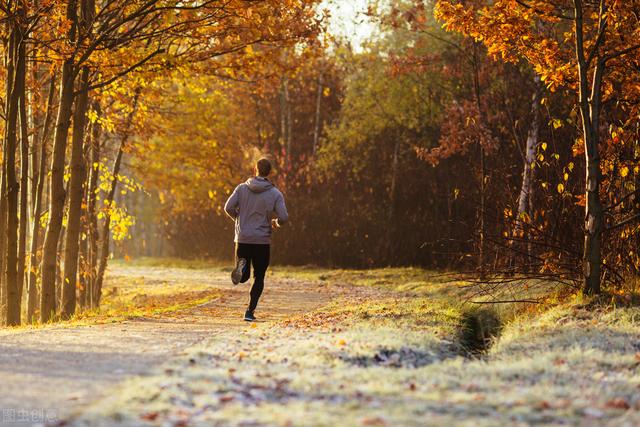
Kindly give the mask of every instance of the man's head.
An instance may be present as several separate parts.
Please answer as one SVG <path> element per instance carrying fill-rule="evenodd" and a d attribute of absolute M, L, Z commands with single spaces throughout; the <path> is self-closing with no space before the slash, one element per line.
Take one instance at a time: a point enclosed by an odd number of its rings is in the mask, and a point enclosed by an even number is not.
<path fill-rule="evenodd" d="M 268 159 L 264 158 L 262 158 L 257 161 L 255 168 L 257 176 L 258 175 L 262 177 L 267 177 L 270 173 L 272 168 L 271 163 Z"/>

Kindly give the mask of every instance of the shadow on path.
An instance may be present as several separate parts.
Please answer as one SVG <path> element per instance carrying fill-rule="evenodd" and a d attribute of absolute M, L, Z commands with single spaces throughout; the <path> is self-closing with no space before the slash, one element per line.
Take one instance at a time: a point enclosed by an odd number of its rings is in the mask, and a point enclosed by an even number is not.
<path fill-rule="evenodd" d="M 31 422 L 17 422 L 20 412 L 46 410 L 52 418 L 62 419 L 89 402 L 100 398 L 112 386 L 131 376 L 140 375 L 198 342 L 233 328 L 248 327 L 242 319 L 249 296 L 250 284 L 232 286 L 225 272 L 167 268 L 139 268 L 126 266 L 110 270 L 110 275 L 155 283 L 159 286 L 170 286 L 179 282 L 191 281 L 206 284 L 220 291 L 222 296 L 207 303 L 182 312 L 169 313 L 159 318 L 138 318 L 120 323 L 87 326 L 53 327 L 31 330 L 0 330 L 0 376 L 2 383 L 0 398 L 0 425 L 31 425 Z M 322 284 L 268 278 L 257 315 L 265 322 L 282 320 L 292 315 L 312 310 L 328 302 L 337 290 Z M 3 410 L 12 415 L 11 419 L 2 419 Z"/>

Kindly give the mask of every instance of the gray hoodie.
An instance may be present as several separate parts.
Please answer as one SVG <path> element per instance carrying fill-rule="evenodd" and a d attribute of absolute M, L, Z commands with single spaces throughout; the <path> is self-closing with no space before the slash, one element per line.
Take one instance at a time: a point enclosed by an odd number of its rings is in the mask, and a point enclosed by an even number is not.
<path fill-rule="evenodd" d="M 225 211 L 235 222 L 235 242 L 239 243 L 262 244 L 270 244 L 271 232 L 271 219 L 276 216 L 279 226 L 289 220 L 287 211 L 282 193 L 266 178 L 257 176 L 249 179 L 236 187 L 224 206 Z"/>

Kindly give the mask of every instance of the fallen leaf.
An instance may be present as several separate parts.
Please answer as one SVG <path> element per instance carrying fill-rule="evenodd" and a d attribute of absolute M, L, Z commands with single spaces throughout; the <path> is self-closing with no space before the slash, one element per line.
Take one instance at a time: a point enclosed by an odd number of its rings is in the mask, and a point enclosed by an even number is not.
<path fill-rule="evenodd" d="M 625 399 L 621 398 L 615 398 L 606 402 L 605 407 L 613 409 L 621 409 L 626 410 L 630 408 L 630 405 Z"/>
<path fill-rule="evenodd" d="M 544 410 L 552 408 L 551 407 L 550 403 L 547 401 L 542 401 L 536 405 L 536 409 L 540 410 Z"/>
<path fill-rule="evenodd" d="M 156 420 L 159 414 L 158 412 L 148 412 L 150 413 L 146 413 L 140 416 L 140 418 L 145 420 L 152 421 Z"/>
<path fill-rule="evenodd" d="M 387 424 L 385 420 L 383 418 L 379 417 L 367 417 L 362 419 L 361 423 L 362 425 L 373 426 L 386 426 Z"/>

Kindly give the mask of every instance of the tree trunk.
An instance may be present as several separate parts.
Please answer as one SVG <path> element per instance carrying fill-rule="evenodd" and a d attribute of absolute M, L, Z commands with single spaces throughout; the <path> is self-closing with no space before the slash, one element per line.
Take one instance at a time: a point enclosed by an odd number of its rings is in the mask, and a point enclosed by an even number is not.
<path fill-rule="evenodd" d="M 38 177 L 33 196 L 34 200 L 33 217 L 30 252 L 30 259 L 27 302 L 27 320 L 33 323 L 37 302 L 37 282 L 38 254 L 40 230 L 40 218 L 42 213 L 44 184 L 46 179 L 47 145 L 53 111 L 53 100 L 56 86 L 55 82 L 56 78 L 55 74 L 51 77 L 48 95 L 46 111 L 43 128 L 42 135 L 40 139 L 40 151 L 38 171 L 37 175 Z"/>
<path fill-rule="evenodd" d="M 280 129 L 283 154 L 284 154 L 284 167 L 285 177 L 287 176 L 290 168 L 290 158 L 292 125 L 291 122 L 291 112 L 288 77 L 284 76 L 281 83 L 280 106 Z"/>
<path fill-rule="evenodd" d="M 78 270 L 78 282 L 79 286 L 78 293 L 78 303 L 81 309 L 86 309 L 88 306 L 87 292 L 89 284 L 89 276 L 90 266 L 88 261 L 89 259 L 89 227 L 86 202 L 88 198 L 88 185 L 83 186 L 83 193 L 82 198 L 83 202 L 81 218 L 81 231 L 79 241 Z M 85 158 L 85 165 L 88 163 L 89 159 Z M 91 144 L 90 140 L 86 143 Z"/>
<path fill-rule="evenodd" d="M 6 189 L 4 175 L 4 160 L 3 160 L 0 169 L 0 323 L 4 325 L 4 318 L 5 312 L 4 308 L 5 294 L 6 293 L 4 279 L 4 263 L 6 255 L 6 246 L 4 236 L 4 231 L 6 224 Z M 4 143 L 3 145 L 3 159 L 4 159 Z"/>
<path fill-rule="evenodd" d="M 533 206 L 532 198 L 534 175 L 534 170 L 533 165 L 536 159 L 536 153 L 539 140 L 540 118 L 540 79 L 537 75 L 535 78 L 535 89 L 532 97 L 531 110 L 531 122 L 526 141 L 525 154 L 520 195 L 518 199 L 518 209 L 516 219 L 515 233 L 517 237 L 525 238 L 525 216 L 531 217 Z M 531 243 L 527 242 L 527 255 L 531 257 Z M 525 262 L 525 269 L 529 261 Z M 516 258 L 513 254 L 511 258 Z"/>
<path fill-rule="evenodd" d="M 80 92 L 76 100 L 74 118 L 70 165 L 71 173 L 69 184 L 69 207 L 66 238 L 64 261 L 64 268 L 62 286 L 63 290 L 62 294 L 61 315 L 64 319 L 74 315 L 76 303 L 76 291 L 78 280 L 78 256 L 80 248 L 80 236 L 84 194 L 83 186 L 86 176 L 84 152 L 84 140 L 86 128 L 89 93 L 89 69 L 86 65 L 81 71 L 79 87 Z M 95 13 L 95 0 L 81 0 L 81 13 L 79 21 L 79 31 L 84 35 L 90 37 Z"/>
<path fill-rule="evenodd" d="M 480 277 L 484 277 L 485 273 L 485 238 L 486 232 L 485 228 L 486 204 L 486 176 L 485 153 L 484 147 L 479 143 L 480 184 L 479 219 L 478 266 Z M 481 96 L 480 79 L 478 65 L 478 42 L 474 42 L 473 47 L 473 72 L 474 94 L 480 120 L 484 121 L 481 100 Z"/>
<path fill-rule="evenodd" d="M 604 225 L 604 212 L 599 194 L 601 179 L 600 164 L 600 160 L 597 146 L 599 138 L 596 132 L 587 128 L 585 133 L 586 157 L 586 197 L 585 220 L 585 234 L 583 260 L 584 266 L 584 293 L 589 295 L 594 294 L 599 294 L 601 291 L 601 249 L 602 233 Z"/>
<path fill-rule="evenodd" d="M 106 212 L 102 229 L 100 255 L 98 270 L 92 297 L 94 307 L 98 307 L 100 303 L 102 286 L 109 256 L 110 223 L 111 217 L 110 212 Z M 129 136 L 130 129 L 136 110 L 141 89 L 137 89 L 133 102 L 133 108 L 128 118 L 125 128 L 125 133 L 122 138 L 114 163 L 112 174 L 114 178 L 111 184 L 110 190 L 105 201 L 105 207 L 110 208 L 113 204 L 118 182 L 118 175 L 120 171 L 122 158 Z"/>
<path fill-rule="evenodd" d="M 18 201 L 19 186 L 16 175 L 16 153 L 18 138 L 18 125 L 19 101 L 24 92 L 25 72 L 25 52 L 23 42 L 24 29 L 19 27 L 24 17 L 24 10 L 21 8 L 16 11 L 16 16 L 10 23 L 10 39 L 7 53 L 9 57 L 7 62 L 6 97 L 6 104 L 5 108 L 6 118 L 4 154 L 4 177 L 6 192 L 6 224 L 4 224 L 4 237 L 6 241 L 6 250 L 4 278 L 6 291 L 4 295 L 7 325 L 18 325 L 20 321 L 20 307 L 18 275 Z"/>
<path fill-rule="evenodd" d="M 94 301 L 93 297 L 97 274 L 98 252 L 98 227 L 96 211 L 96 194 L 99 174 L 100 150 L 101 145 L 100 140 L 101 127 L 98 123 L 94 123 L 91 140 L 90 175 L 87 192 L 87 212 L 88 234 L 88 262 L 87 293 L 86 304 L 92 308 Z M 99 117 L 100 113 L 100 106 L 98 102 L 94 102 L 94 109 Z"/>
<path fill-rule="evenodd" d="M 538 86 L 540 81 L 539 77 L 535 77 L 536 88 L 532 97 L 531 112 L 532 119 L 526 142 L 525 155 L 521 189 L 518 201 L 518 223 L 524 214 L 530 214 L 531 199 L 533 176 L 533 170 L 532 166 L 536 158 L 536 151 L 538 144 L 539 138 L 540 116 L 539 112 L 540 106 L 540 91 Z"/>
<path fill-rule="evenodd" d="M 48 322 L 56 312 L 56 279 L 57 251 L 62 223 L 65 200 L 66 196 L 64 186 L 64 172 L 68 133 L 70 122 L 74 97 L 74 67 L 72 58 L 64 62 L 62 71 L 59 104 L 54 141 L 52 152 L 50 185 L 49 192 L 49 218 L 45 235 L 43 251 L 41 272 L 42 276 L 41 309 L 40 317 L 42 323 Z"/>
<path fill-rule="evenodd" d="M 21 303 L 25 279 L 26 253 L 26 248 L 28 232 L 29 205 L 28 201 L 29 179 L 29 145 L 28 126 L 27 105 L 26 93 L 23 80 L 23 89 L 21 90 L 20 109 L 21 149 L 21 172 L 20 195 L 20 206 L 19 229 L 17 279 L 18 281 L 18 298 Z M 22 48 L 24 55 L 24 45 Z"/>
<path fill-rule="evenodd" d="M 313 140 L 313 154 L 314 156 L 317 152 L 321 127 L 321 104 L 323 92 L 323 77 L 321 73 L 319 73 L 317 81 L 316 107 L 315 116 L 315 122 Z"/>
<path fill-rule="evenodd" d="M 397 137 L 394 144 L 391 169 L 391 176 L 389 190 L 389 203 L 387 217 L 385 248 L 386 256 L 388 265 L 392 265 L 391 258 L 394 253 L 393 237 L 396 233 L 396 225 L 395 210 L 397 195 L 397 184 L 399 168 L 399 154 L 401 141 L 401 137 Z"/>
<path fill-rule="evenodd" d="M 575 12 L 576 57 L 578 64 L 579 94 L 579 104 L 581 115 L 585 148 L 586 176 L 586 195 L 583 258 L 583 292 L 588 295 L 601 293 L 602 235 L 604 227 L 604 211 L 600 197 L 600 188 L 601 180 L 599 144 L 600 120 L 602 93 L 602 80 L 605 69 L 605 62 L 598 53 L 598 46 L 595 46 L 595 64 L 590 89 L 589 74 L 589 65 L 585 53 L 583 26 L 583 15 L 582 0 L 574 0 Z M 604 43 L 604 36 L 599 39 L 599 43 Z M 605 11 L 600 10 L 601 18 Z"/>
<path fill-rule="evenodd" d="M 291 157 L 292 141 L 292 112 L 290 94 L 288 82 L 288 78 L 285 82 L 285 96 L 286 114 L 287 126 L 286 153 L 286 165 L 287 177 L 291 169 L 291 163 L 292 155 Z"/>
<path fill-rule="evenodd" d="M 64 319 L 68 319 L 75 313 L 79 246 L 83 193 L 83 185 L 86 173 L 83 152 L 83 147 L 86 123 L 86 116 L 88 104 L 88 86 L 89 70 L 85 67 L 82 71 L 80 79 L 80 92 L 76 100 L 71 148 L 70 171 L 71 175 L 68 186 L 69 201 L 64 258 L 64 266 L 62 286 L 62 299 L 60 315 Z"/>

